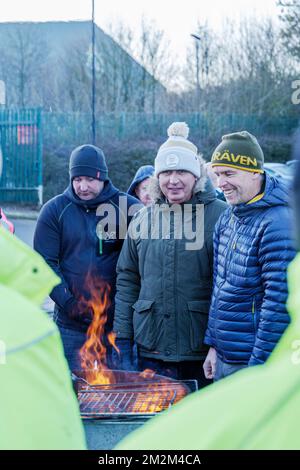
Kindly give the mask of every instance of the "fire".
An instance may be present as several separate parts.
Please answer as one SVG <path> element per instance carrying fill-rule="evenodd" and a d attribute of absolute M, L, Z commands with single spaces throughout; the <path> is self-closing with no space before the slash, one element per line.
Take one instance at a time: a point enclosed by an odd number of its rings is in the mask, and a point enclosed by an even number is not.
<path fill-rule="evenodd" d="M 172 404 L 176 403 L 184 397 L 187 393 L 186 387 L 180 383 L 166 377 L 156 376 L 155 371 L 150 369 L 146 369 L 138 375 L 140 377 L 150 381 L 145 387 L 143 391 L 137 399 L 133 411 L 141 413 L 157 413 L 167 408 L 166 403 L 170 403 L 170 398 L 174 393 L 174 402 L 172 398 Z"/>
<path fill-rule="evenodd" d="M 152 379 L 155 375 L 155 371 L 154 371 L 150 369 L 146 369 L 140 373 L 139 376 L 142 378 L 148 379 Z"/>
<path fill-rule="evenodd" d="M 92 321 L 87 331 L 87 339 L 79 353 L 81 361 L 81 367 L 85 372 L 85 378 L 90 385 L 115 383 L 114 373 L 107 367 L 106 352 L 108 343 L 116 349 L 115 342 L 115 333 L 105 334 L 105 326 L 107 319 L 107 311 L 110 305 L 109 295 L 110 289 L 109 285 L 93 276 L 89 273 L 86 279 L 86 288 L 90 294 L 90 298 L 82 300 L 84 303 L 86 311 L 90 311 L 92 315 Z"/>
<path fill-rule="evenodd" d="M 116 335 L 112 332 L 106 335 L 105 326 L 107 319 L 107 312 L 110 305 L 109 294 L 111 287 L 89 273 L 86 279 L 85 289 L 89 294 L 89 299 L 81 299 L 85 312 L 91 312 L 92 320 L 87 331 L 87 340 L 79 352 L 83 377 L 87 383 L 79 393 L 84 395 L 84 390 L 95 389 L 92 395 L 88 394 L 88 399 L 92 401 L 97 400 L 102 396 L 105 403 L 105 413 L 138 413 L 147 414 L 156 413 L 166 409 L 180 400 L 187 394 L 187 388 L 182 384 L 169 378 L 156 375 L 155 371 L 147 369 L 140 373 L 125 371 L 113 371 L 108 368 L 106 352 L 109 345 L 119 351 L 115 343 Z M 108 393 L 112 393 L 117 397 L 119 393 L 127 396 L 126 400 L 122 398 L 118 406 L 114 399 L 110 404 L 105 399 Z"/>
<path fill-rule="evenodd" d="M 164 410 L 181 400 L 187 393 L 186 387 L 180 383 L 168 378 L 155 377 L 155 372 L 149 369 L 145 369 L 139 376 L 147 379 L 153 379 L 153 381 L 150 380 L 148 384 L 144 385 L 143 390 L 137 394 L 137 398 L 133 408 L 133 412 L 144 413 L 142 414 L 151 413 L 156 413 Z"/>

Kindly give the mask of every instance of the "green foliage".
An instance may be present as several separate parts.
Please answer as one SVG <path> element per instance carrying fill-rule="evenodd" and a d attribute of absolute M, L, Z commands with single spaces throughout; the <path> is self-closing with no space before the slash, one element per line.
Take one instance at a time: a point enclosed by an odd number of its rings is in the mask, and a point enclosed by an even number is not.
<path fill-rule="evenodd" d="M 292 143 L 290 137 L 284 136 L 269 135 L 264 137 L 260 141 L 264 154 L 266 162 L 273 162 L 284 163 L 291 158 L 291 147 Z"/>
<path fill-rule="evenodd" d="M 159 145 L 165 140 L 161 138 L 142 140 L 131 139 L 123 140 L 116 140 L 105 144 L 101 146 L 105 154 L 109 170 L 109 176 L 115 186 L 121 190 L 126 191 L 130 184 L 135 173 L 140 166 L 147 164 L 153 164 Z M 44 202 L 64 191 L 69 183 L 68 164 L 69 160 L 69 156 L 74 146 L 68 146 L 52 152 L 48 151 L 44 152 L 44 160 L 43 164 L 44 172 Z M 266 162 L 284 162 L 290 159 L 291 149 L 291 136 L 270 134 L 259 137 L 258 138 L 264 152 Z M 198 146 L 200 152 L 206 161 L 210 160 L 213 150 L 218 144 L 221 138 L 221 133 L 217 138 L 208 137 L 199 141 L 191 138 Z"/>
<path fill-rule="evenodd" d="M 66 148 L 63 151 L 55 152 L 48 151 L 46 150 L 43 155 L 43 187 L 44 185 L 43 198 L 44 202 L 45 202 L 56 195 L 62 193 L 67 186 L 69 181 L 68 168 L 69 157 L 70 153 L 70 149 Z"/>
<path fill-rule="evenodd" d="M 105 154 L 109 170 L 109 176 L 115 186 L 121 190 L 126 191 L 136 171 L 140 166 L 153 163 L 159 145 L 154 140 L 142 141 L 128 140 L 126 141 L 117 141 L 101 146 Z M 69 183 L 68 163 L 70 154 L 75 146 L 68 146 L 52 152 L 48 150 L 44 152 L 43 161 L 43 166 L 44 202 L 65 190 Z"/>
<path fill-rule="evenodd" d="M 158 148 L 158 143 L 153 140 L 127 140 L 125 141 L 117 141 L 114 145 L 110 144 L 104 145 L 103 149 L 105 153 L 109 170 L 109 175 L 114 185 L 118 187 L 121 191 L 126 191 L 130 184 L 138 168 L 143 165 L 149 164 L 153 164 Z"/>

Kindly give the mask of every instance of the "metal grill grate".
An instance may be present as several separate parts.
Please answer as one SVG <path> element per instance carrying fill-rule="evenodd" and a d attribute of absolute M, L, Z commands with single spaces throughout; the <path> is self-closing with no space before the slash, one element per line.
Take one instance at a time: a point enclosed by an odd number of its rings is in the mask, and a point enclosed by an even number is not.
<path fill-rule="evenodd" d="M 113 371 L 113 375 L 114 383 L 103 383 L 93 385 L 86 380 L 87 375 L 85 371 L 78 371 L 72 374 L 72 379 L 79 403 L 81 416 L 88 419 L 96 419 L 135 418 L 147 418 L 167 409 L 187 395 L 192 391 L 197 389 L 197 384 L 195 380 L 177 381 L 160 375 L 142 376 L 139 372 L 117 371 Z"/>
<path fill-rule="evenodd" d="M 168 388 L 161 386 L 152 392 L 148 389 L 114 390 L 84 390 L 78 392 L 78 398 L 82 417 L 96 417 L 127 416 L 132 415 L 136 416 L 141 415 L 152 415 L 167 409 L 176 402 L 178 395 L 184 396 L 181 389 L 179 392 L 178 387 L 171 387 L 168 383 Z"/>

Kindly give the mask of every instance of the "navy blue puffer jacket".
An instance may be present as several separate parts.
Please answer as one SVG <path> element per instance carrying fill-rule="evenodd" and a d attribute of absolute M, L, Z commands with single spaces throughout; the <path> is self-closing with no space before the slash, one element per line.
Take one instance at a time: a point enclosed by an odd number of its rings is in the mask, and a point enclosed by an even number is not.
<path fill-rule="evenodd" d="M 266 174 L 264 197 L 256 202 L 230 207 L 222 214 L 216 226 L 214 238 L 214 287 L 205 342 L 216 349 L 219 358 L 226 363 L 232 363 L 253 365 L 265 362 L 289 323 L 289 318 L 286 308 L 287 290 L 286 273 L 287 267 L 295 254 L 291 230 L 291 211 L 288 205 L 288 188 L 282 183 Z"/>

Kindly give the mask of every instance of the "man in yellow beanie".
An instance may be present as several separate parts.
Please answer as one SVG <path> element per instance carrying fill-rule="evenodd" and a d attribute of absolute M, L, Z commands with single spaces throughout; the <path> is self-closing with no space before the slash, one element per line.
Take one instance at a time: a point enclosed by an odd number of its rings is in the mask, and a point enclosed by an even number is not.
<path fill-rule="evenodd" d="M 287 290 L 286 273 L 289 262 L 293 259 L 295 252 L 291 236 L 291 212 L 288 205 L 288 188 L 281 182 L 267 175 L 263 170 L 264 157 L 263 152 L 256 138 L 246 131 L 224 135 L 212 157 L 212 168 L 218 178 L 218 186 L 223 192 L 230 207 L 221 216 L 215 228 L 214 245 L 214 286 L 205 343 L 211 347 L 203 367 L 206 377 L 217 380 L 245 367 L 264 363 L 267 359 L 289 323 L 289 317 L 286 310 Z"/>

